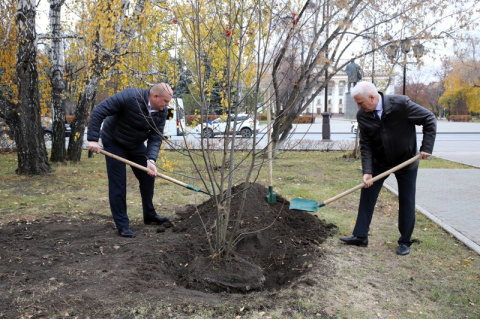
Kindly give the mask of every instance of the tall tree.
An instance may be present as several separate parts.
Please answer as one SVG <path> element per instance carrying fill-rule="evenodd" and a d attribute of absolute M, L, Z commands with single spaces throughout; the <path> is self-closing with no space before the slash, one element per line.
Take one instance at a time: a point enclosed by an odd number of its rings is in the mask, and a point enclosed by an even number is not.
<path fill-rule="evenodd" d="M 53 123 L 53 135 L 51 157 L 51 162 L 63 162 L 65 159 L 65 108 L 65 85 L 63 77 L 64 69 L 64 63 L 62 43 L 61 10 L 65 0 L 50 0 L 50 8 L 49 17 L 52 41 L 50 52 L 51 69 L 50 78 L 52 93 Z"/>
<path fill-rule="evenodd" d="M 35 174 L 42 174 L 51 172 L 51 168 L 48 162 L 48 157 L 43 137 L 43 132 L 41 128 L 40 113 L 40 106 L 38 90 L 38 77 L 36 61 L 36 32 L 35 27 L 36 5 L 35 0 L 18 0 L 18 7 L 17 21 L 18 31 L 17 43 L 18 47 L 16 67 L 18 96 L 18 103 L 8 111 L 14 133 L 15 141 L 17 148 L 18 166 L 17 173 L 26 175 Z"/>

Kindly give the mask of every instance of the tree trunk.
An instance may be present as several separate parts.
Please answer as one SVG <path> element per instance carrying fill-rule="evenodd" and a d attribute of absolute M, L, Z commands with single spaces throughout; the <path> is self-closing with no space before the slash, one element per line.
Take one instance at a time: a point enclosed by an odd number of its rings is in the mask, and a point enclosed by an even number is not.
<path fill-rule="evenodd" d="M 28 175 L 46 174 L 52 171 L 49 163 L 41 126 L 40 115 L 40 109 L 38 85 L 38 77 L 36 61 L 36 48 L 35 44 L 36 34 L 35 27 L 36 5 L 34 0 L 18 0 L 18 9 L 19 15 L 17 15 L 18 35 L 17 41 L 18 45 L 16 69 L 17 76 L 18 96 L 18 104 L 12 110 L 11 117 L 13 124 L 14 136 L 17 149 L 18 163 L 17 174 Z"/>
<path fill-rule="evenodd" d="M 95 92 L 98 82 L 101 78 L 94 76 L 86 86 L 84 92 L 80 95 L 71 129 L 71 135 L 69 141 L 67 154 L 67 158 L 72 161 L 80 161 L 81 157 L 84 139 L 85 128 L 89 111 L 93 105 L 93 102 L 95 98 Z"/>
<path fill-rule="evenodd" d="M 65 102 L 63 96 L 65 86 L 63 78 L 63 67 L 64 61 L 63 56 L 61 34 L 61 8 L 64 2 L 59 0 L 50 0 L 50 25 L 52 32 L 51 63 L 52 63 L 51 76 L 53 116 L 53 135 L 51 157 L 51 162 L 63 162 L 65 159 Z"/>

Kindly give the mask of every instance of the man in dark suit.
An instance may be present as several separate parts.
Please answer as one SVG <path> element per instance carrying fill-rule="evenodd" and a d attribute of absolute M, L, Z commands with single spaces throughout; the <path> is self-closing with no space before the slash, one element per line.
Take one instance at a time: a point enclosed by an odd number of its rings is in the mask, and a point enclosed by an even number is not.
<path fill-rule="evenodd" d="M 142 201 L 144 224 L 161 224 L 170 220 L 166 217 L 157 215 L 153 204 L 154 186 L 157 169 L 155 164 L 162 141 L 164 128 L 167 115 L 167 107 L 172 98 L 173 92 L 170 86 L 165 83 L 159 83 L 148 89 L 140 89 L 132 88 L 126 89 L 106 99 L 93 109 L 90 118 L 87 136 L 89 143 L 89 150 L 95 153 L 100 153 L 101 147 L 98 142 L 101 136 L 103 146 L 106 151 L 151 169 L 148 173 L 132 166 L 131 168 L 139 182 Z M 129 228 L 129 219 L 127 214 L 126 193 L 126 167 L 124 163 L 110 157 L 106 157 L 107 172 L 109 184 L 109 199 L 112 215 L 120 236 L 125 237 L 134 237 L 137 235 Z"/>
<path fill-rule="evenodd" d="M 368 246 L 368 233 L 378 195 L 386 177 L 372 184 L 369 180 L 374 177 L 411 158 L 418 154 L 416 132 L 416 125 L 423 125 L 423 139 L 420 148 L 420 158 L 424 159 L 430 156 L 433 150 L 436 133 L 436 120 L 433 113 L 410 100 L 406 95 L 385 95 L 377 91 L 376 87 L 371 82 L 359 82 L 352 90 L 352 95 L 359 109 L 357 116 L 358 127 L 360 131 L 360 148 L 362 160 L 363 181 L 366 187 L 362 188 L 355 228 L 351 237 L 341 237 L 340 240 L 349 245 Z M 406 255 L 410 253 L 411 237 L 414 229 L 415 219 L 415 204 L 416 182 L 419 161 L 415 162 L 395 172 L 398 185 L 399 214 L 398 219 L 399 234 L 397 255 Z"/>

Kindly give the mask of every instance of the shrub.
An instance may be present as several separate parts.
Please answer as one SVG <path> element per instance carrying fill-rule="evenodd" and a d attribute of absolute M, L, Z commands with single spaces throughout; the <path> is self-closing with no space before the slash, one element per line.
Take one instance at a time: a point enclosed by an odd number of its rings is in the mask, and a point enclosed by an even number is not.
<path fill-rule="evenodd" d="M 315 121 L 316 116 L 308 115 L 300 115 L 300 116 L 296 118 L 293 122 L 294 123 L 314 123 Z M 258 117 L 260 121 L 266 121 L 267 119 L 267 115 L 263 114 L 261 115 L 258 116 Z"/>
<path fill-rule="evenodd" d="M 468 122 L 472 121 L 472 119 L 471 115 L 450 115 L 448 119 L 449 121 L 456 122 Z"/>
<path fill-rule="evenodd" d="M 185 124 L 188 125 L 192 125 L 195 121 L 197 124 L 202 121 L 202 116 L 200 115 L 186 115 L 185 120 Z M 211 121 L 212 121 L 220 117 L 219 115 L 208 115 L 208 120 Z M 203 115 L 203 120 L 205 120 L 206 116 L 207 115 Z"/>
<path fill-rule="evenodd" d="M 315 121 L 315 116 L 309 115 L 300 115 L 300 116 L 295 119 L 294 119 L 293 123 L 303 123 L 301 124 L 308 123 L 314 123 Z"/>

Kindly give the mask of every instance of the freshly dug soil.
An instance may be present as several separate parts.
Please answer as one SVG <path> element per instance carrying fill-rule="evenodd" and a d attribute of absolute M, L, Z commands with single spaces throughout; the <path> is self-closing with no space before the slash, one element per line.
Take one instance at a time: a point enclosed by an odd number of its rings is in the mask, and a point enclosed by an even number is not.
<path fill-rule="evenodd" d="M 319 247 L 326 238 L 335 232 L 336 226 L 326 223 L 310 213 L 290 210 L 288 201 L 278 194 L 276 203 L 266 203 L 268 189 L 258 184 L 252 184 L 248 187 L 246 204 L 240 217 L 239 212 L 244 184 L 232 188 L 231 221 L 241 220 L 234 252 L 229 256 L 217 256 L 212 253 L 215 242 L 215 221 L 218 215 L 213 198 L 197 206 L 188 206 L 178 212 L 172 227 L 145 225 L 132 220 L 131 227 L 137 233 L 137 237 L 132 239 L 120 237 L 114 229 L 110 216 L 53 214 L 48 218 L 32 221 L 22 219 L 0 226 L 0 305 L 0 318 L 39 317 L 56 315 L 106 317 L 111 317 L 110 309 L 117 309 L 119 301 L 125 307 L 130 303 L 166 300 L 170 302 L 187 303 L 201 292 L 205 302 L 215 299 L 216 293 L 245 293 L 253 291 L 274 291 L 288 285 L 314 267 L 322 256 Z M 234 223 L 228 230 L 230 235 Z"/>

